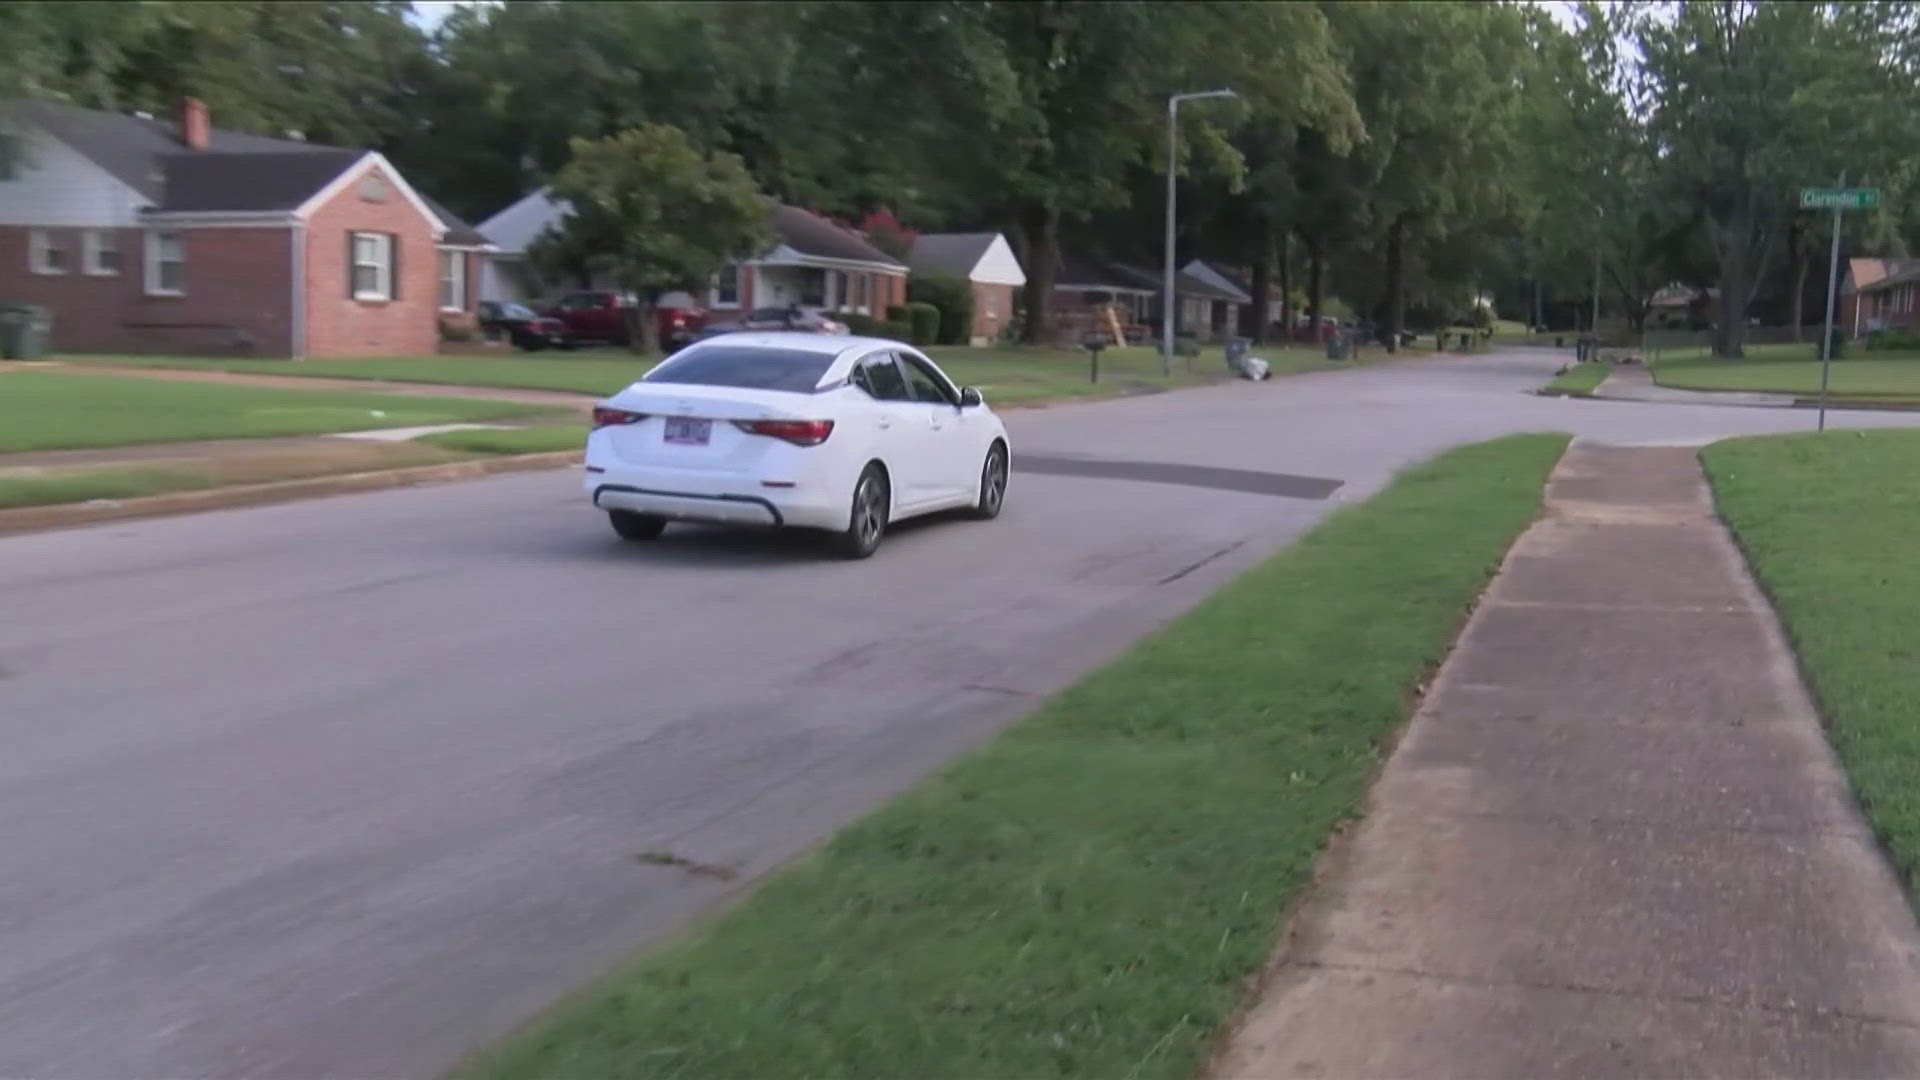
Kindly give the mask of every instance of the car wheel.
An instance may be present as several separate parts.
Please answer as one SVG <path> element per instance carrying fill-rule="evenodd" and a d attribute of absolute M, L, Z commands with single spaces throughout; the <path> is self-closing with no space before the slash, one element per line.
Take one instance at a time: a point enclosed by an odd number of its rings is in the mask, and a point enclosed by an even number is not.
<path fill-rule="evenodd" d="M 1009 462 L 1006 446 L 997 440 L 990 449 L 982 468 L 977 501 L 970 513 L 971 517 L 980 520 L 989 520 L 998 516 L 1003 505 L 1009 478 Z"/>
<path fill-rule="evenodd" d="M 526 338 L 521 340 L 519 344 L 523 350 L 530 352 L 536 352 L 541 351 L 546 348 L 547 343 L 543 339 L 537 338 Z"/>
<path fill-rule="evenodd" d="M 880 544 L 888 524 L 890 513 L 890 490 L 884 471 L 878 465 L 869 465 L 856 484 L 852 499 L 850 523 L 845 531 L 834 536 L 832 545 L 837 554 L 849 559 L 863 559 L 873 554 Z"/>
<path fill-rule="evenodd" d="M 608 512 L 610 523 L 615 533 L 622 539 L 630 541 L 647 541 L 658 539 L 667 523 L 661 518 L 624 510 L 612 510 Z"/>

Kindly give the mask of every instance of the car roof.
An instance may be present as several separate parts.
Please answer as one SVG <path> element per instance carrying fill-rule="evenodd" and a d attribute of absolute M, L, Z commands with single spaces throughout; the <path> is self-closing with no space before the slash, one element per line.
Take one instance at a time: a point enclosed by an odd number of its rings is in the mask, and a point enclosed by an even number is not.
<path fill-rule="evenodd" d="M 833 356 L 851 352 L 864 352 L 879 348 L 913 348 L 899 341 L 870 337 L 783 331 L 730 331 L 698 343 L 704 346 L 722 342 L 729 346 L 797 351 Z"/>

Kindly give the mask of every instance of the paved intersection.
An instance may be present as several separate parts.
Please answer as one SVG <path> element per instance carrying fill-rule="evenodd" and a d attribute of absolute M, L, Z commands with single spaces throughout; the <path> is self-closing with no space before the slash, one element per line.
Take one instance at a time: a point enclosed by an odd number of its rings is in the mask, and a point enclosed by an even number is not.
<path fill-rule="evenodd" d="M 1016 450 L 1039 467 L 1019 473 L 1000 522 L 909 525 L 867 564 L 826 563 L 789 538 L 674 530 L 659 546 L 621 546 L 582 501 L 568 471 L 0 538 L 0 812 L 11 825 L 0 838 L 0 1075 L 262 1077 L 427 1076 L 898 790 L 1301 532 L 1337 503 L 1364 498 L 1400 468 L 1451 445 L 1517 431 L 1564 430 L 1613 444 L 1660 445 L 1811 427 L 1809 412 L 1538 398 L 1561 356 L 1509 353 L 1244 384 L 1008 415 Z M 1916 424 L 1920 416 L 1846 413 L 1840 426 Z M 635 860 L 665 850 L 714 872 Z"/>

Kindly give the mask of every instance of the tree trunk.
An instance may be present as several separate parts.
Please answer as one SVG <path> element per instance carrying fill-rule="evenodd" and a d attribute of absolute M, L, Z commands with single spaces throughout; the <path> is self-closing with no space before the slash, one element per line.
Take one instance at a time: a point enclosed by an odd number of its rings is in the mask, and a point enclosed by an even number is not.
<path fill-rule="evenodd" d="M 1281 300 L 1279 323 L 1283 343 L 1292 339 L 1293 311 L 1291 305 L 1290 250 L 1290 233 L 1283 232 L 1279 239 L 1278 268 L 1278 283 Z M 1267 309 L 1263 307 L 1263 324 L 1272 321 Z"/>
<path fill-rule="evenodd" d="M 1811 260 L 1809 255 L 1802 250 L 1802 240 L 1805 229 L 1802 223 L 1796 219 L 1789 233 L 1788 250 L 1794 262 L 1793 282 L 1791 292 L 1791 307 L 1792 341 L 1797 344 L 1803 341 L 1804 303 L 1806 280 Z"/>
<path fill-rule="evenodd" d="M 1021 214 L 1021 228 L 1029 258 L 1024 268 L 1027 274 L 1025 289 L 1026 303 L 1026 318 L 1022 328 L 1021 341 L 1025 344 L 1039 344 L 1049 340 L 1050 298 L 1058 267 L 1058 212 L 1052 206 L 1035 206 L 1027 207 Z"/>
<path fill-rule="evenodd" d="M 660 350 L 658 335 L 658 322 L 653 294 L 649 291 L 631 290 L 636 298 L 635 303 L 625 309 L 629 350 L 639 355 L 655 356 Z"/>
<path fill-rule="evenodd" d="M 1386 258 L 1386 306 L 1385 317 L 1387 336 L 1386 348 L 1389 353 L 1396 353 L 1404 319 L 1404 303 L 1405 281 L 1404 250 L 1405 219 L 1403 215 L 1395 217 L 1388 230 Z"/>
<path fill-rule="evenodd" d="M 1260 235 L 1252 268 L 1250 284 L 1253 302 L 1243 310 L 1239 330 L 1241 336 L 1248 337 L 1256 344 L 1264 344 L 1266 339 L 1267 315 L 1269 282 L 1273 257 L 1273 248 L 1270 227 L 1263 224 L 1260 228 Z"/>
<path fill-rule="evenodd" d="M 1309 236 L 1305 238 L 1309 259 L 1308 328 L 1310 341 L 1319 342 L 1322 315 L 1324 280 L 1324 262 L 1322 244 L 1318 237 Z"/>

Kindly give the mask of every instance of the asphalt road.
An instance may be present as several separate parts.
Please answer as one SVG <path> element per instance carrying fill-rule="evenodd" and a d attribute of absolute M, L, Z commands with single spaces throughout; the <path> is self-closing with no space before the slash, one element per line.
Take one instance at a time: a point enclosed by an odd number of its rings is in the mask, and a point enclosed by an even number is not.
<path fill-rule="evenodd" d="M 572 472 L 545 473 L 0 539 L 0 993 L 0 1076 L 63 1080 L 145 1077 L 428 1077 L 919 777 L 1308 527 L 1331 507 L 1374 491 L 1396 469 L 1450 445 L 1515 431 L 1566 430 L 1620 444 L 1664 444 L 1811 426 L 1809 412 L 1546 399 L 1530 396 L 1561 358 L 1509 354 L 1244 384 L 1010 415 L 1017 474 L 1001 520 L 905 526 L 866 564 L 832 563 L 790 538 L 677 530 L 652 547 L 620 544 L 582 499 Z M 1920 416 L 1839 413 L 1839 425 L 1920 423 Z M 641 859 L 666 852 L 692 867 Z"/>

